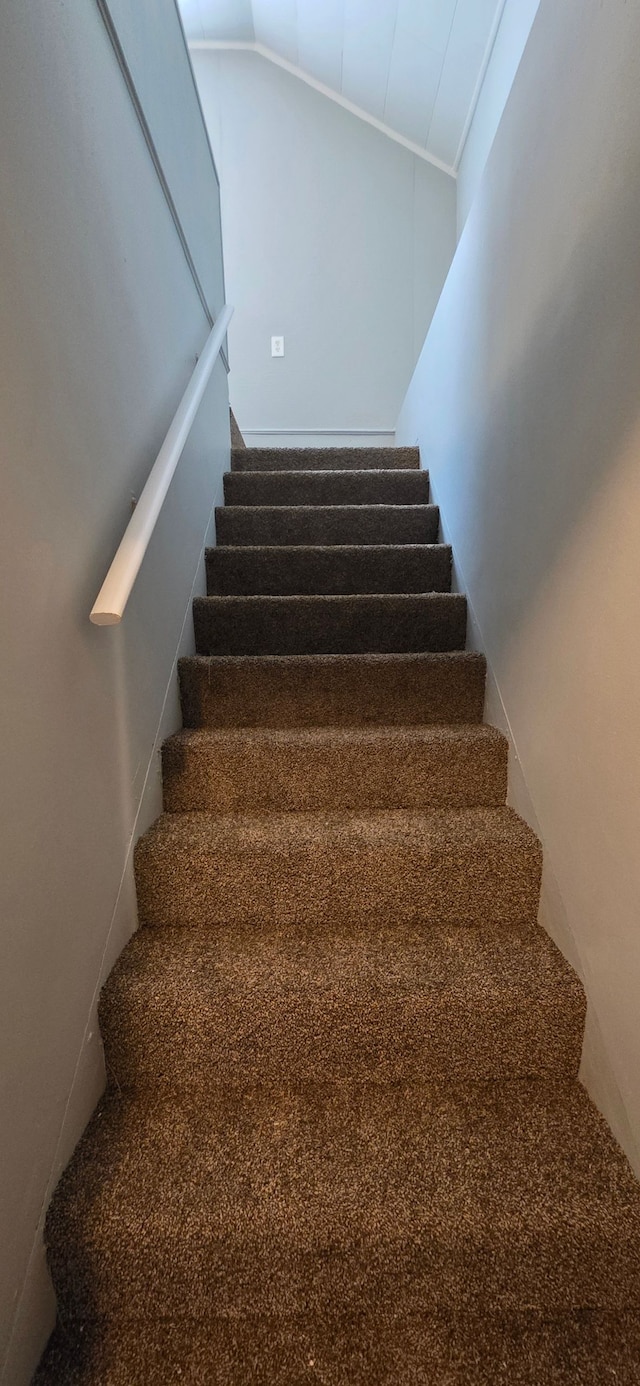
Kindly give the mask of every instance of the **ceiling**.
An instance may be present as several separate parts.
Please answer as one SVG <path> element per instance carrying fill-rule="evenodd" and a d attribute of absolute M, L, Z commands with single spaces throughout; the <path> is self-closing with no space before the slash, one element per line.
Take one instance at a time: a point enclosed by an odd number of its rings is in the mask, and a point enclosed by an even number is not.
<path fill-rule="evenodd" d="M 193 43 L 209 42 L 217 46 L 257 46 L 259 52 L 286 66 L 378 125 L 431 161 L 455 173 L 506 0 L 179 0 L 188 40 Z"/>

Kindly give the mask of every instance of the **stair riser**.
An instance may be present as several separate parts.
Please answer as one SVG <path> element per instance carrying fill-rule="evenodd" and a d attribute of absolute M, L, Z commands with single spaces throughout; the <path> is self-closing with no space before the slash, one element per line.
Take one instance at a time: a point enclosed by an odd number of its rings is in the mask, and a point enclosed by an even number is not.
<path fill-rule="evenodd" d="M 429 476 L 425 471 L 395 470 L 387 472 L 302 472 L 262 473 L 232 472 L 224 476 L 224 496 L 226 506 L 329 506 L 363 504 L 420 505 L 429 503 Z"/>
<path fill-rule="evenodd" d="M 309 747 L 265 741 L 255 744 L 240 736 L 205 747 L 191 748 L 178 738 L 163 747 L 164 806 L 167 812 L 208 811 L 219 813 L 309 811 L 328 809 L 442 808 L 498 806 L 506 801 L 507 745 L 501 739 L 449 742 L 432 746 L 414 745 L 405 738 L 365 743 L 363 739 Z"/>
<path fill-rule="evenodd" d="M 296 1386 L 310 1376 L 310 1361 L 316 1381 L 334 1386 L 418 1385 L 441 1383 L 455 1386 L 569 1386 L 570 1376 L 557 1364 L 570 1362 L 572 1386 L 631 1385 L 633 1366 L 640 1358 L 640 1316 L 632 1311 L 576 1313 L 552 1316 L 525 1310 L 507 1316 L 487 1310 L 473 1317 L 450 1309 L 439 1314 L 429 1307 L 429 1297 L 415 1315 L 399 1312 L 395 1295 L 388 1304 L 360 1305 L 351 1316 L 334 1311 L 322 1317 L 296 1319 L 278 1315 L 227 1318 L 212 1311 L 202 1320 L 158 1320 L 151 1341 L 133 1324 L 101 1324 L 93 1335 L 91 1323 L 65 1323 L 51 1345 L 52 1375 L 38 1376 L 33 1386 L 80 1386 L 77 1363 L 89 1361 L 90 1376 L 82 1378 L 82 1386 L 162 1386 L 181 1380 L 196 1386 L 265 1386 L 265 1363 L 269 1364 L 269 1386 Z"/>
<path fill-rule="evenodd" d="M 244 1219 L 235 1208 L 234 1228 L 220 1227 L 218 1237 L 203 1235 L 197 1225 L 189 1232 L 188 1202 L 159 1210 L 150 1209 L 147 1223 L 130 1229 L 123 1225 L 121 1250 L 109 1282 L 105 1281 L 104 1268 L 90 1244 L 78 1255 L 78 1275 L 71 1289 L 52 1266 L 62 1316 L 94 1320 L 104 1316 L 126 1324 L 136 1320 L 208 1318 L 212 1313 L 234 1315 L 329 1315 L 338 1303 L 342 1313 L 355 1312 L 362 1303 L 391 1303 L 401 1294 L 404 1312 L 418 1312 L 428 1303 L 432 1310 L 466 1312 L 518 1312 L 524 1306 L 554 1315 L 577 1308 L 640 1308 L 640 1267 L 636 1250 L 619 1219 L 611 1240 L 585 1229 L 580 1237 L 574 1226 L 514 1226 L 509 1230 L 510 1254 L 496 1258 L 493 1230 L 474 1209 L 464 1242 L 451 1248 L 444 1235 L 427 1237 L 422 1247 L 408 1235 L 394 1237 L 390 1228 L 379 1244 L 363 1228 L 355 1245 L 342 1245 L 341 1229 L 329 1212 L 325 1224 L 305 1226 L 296 1237 L 265 1235 L 253 1222 L 256 1194 L 248 1184 Z M 198 1203 L 208 1200 L 224 1208 L 224 1189 L 214 1177 L 209 1191 L 198 1186 Z M 274 1178 L 273 1201 L 279 1200 L 280 1178 Z"/>
<path fill-rule="evenodd" d="M 231 464 L 233 472 L 247 471 L 356 470 L 405 469 L 418 470 L 420 466 L 419 450 L 415 448 L 311 448 L 247 448 L 232 451 Z"/>
<path fill-rule="evenodd" d="M 506 845 L 442 854 L 423 851 L 416 845 L 359 844 L 352 836 L 343 844 L 339 838 L 310 839 L 304 843 L 284 837 L 281 846 L 253 849 L 249 818 L 245 845 L 212 845 L 206 854 L 182 845 L 169 852 L 147 837 L 138 842 L 135 859 L 140 923 L 181 927 L 255 923 L 256 929 L 273 924 L 327 927 L 354 927 L 393 920 L 398 924 L 534 924 L 537 915 L 541 866 L 539 850 L 526 851 Z"/>
<path fill-rule="evenodd" d="M 184 726 L 280 727 L 376 725 L 413 725 L 479 723 L 483 717 L 486 665 L 483 655 L 469 655 L 377 656 L 207 660 L 190 658 L 179 661 L 179 674 Z"/>
<path fill-rule="evenodd" d="M 428 594 L 411 596 L 394 596 L 246 598 L 199 598 L 194 601 L 194 627 L 197 653 L 204 655 L 265 655 L 390 653 L 463 650 L 466 637 L 466 599 L 456 594 Z"/>
<path fill-rule="evenodd" d="M 567 1045 L 567 1026 L 557 1007 L 564 999 L 560 991 L 556 1001 L 536 1006 L 535 1015 L 492 1013 L 483 1007 L 475 1013 L 473 996 L 465 1012 L 450 1008 L 446 997 L 421 1008 L 397 1007 L 393 1017 L 377 1014 L 367 993 L 352 995 L 349 1009 L 340 996 L 315 1003 L 313 1013 L 301 1019 L 301 1003 L 270 1009 L 270 1019 L 281 1028 L 281 1036 L 266 1032 L 254 1015 L 243 1036 L 238 1034 L 238 1018 L 222 1005 L 207 1034 L 208 1015 L 181 1026 L 179 1019 L 150 1011 L 135 1034 L 136 1013 L 130 1014 L 130 1030 L 125 1043 L 120 1032 L 112 1037 L 107 1018 L 101 1024 L 109 1072 L 119 1090 L 150 1094 L 156 1091 L 188 1093 L 192 1098 L 205 1099 L 215 1093 L 222 1062 L 226 1080 L 239 1085 L 313 1082 L 319 1072 L 336 1081 L 369 1081 L 382 1084 L 425 1081 L 465 1084 L 577 1078 L 581 1058 L 582 1032 Z M 223 1020 L 234 1036 L 233 1061 L 229 1062 Z M 363 1007 L 367 1017 L 366 1034 L 362 1033 L 357 1018 Z M 406 1041 L 399 1049 L 399 1035 Z M 150 1043 L 149 1022 L 154 1032 Z"/>
<path fill-rule="evenodd" d="M 384 546 L 277 547 L 242 547 L 222 546 L 207 551 L 207 590 L 209 595 L 286 595 L 448 592 L 451 585 L 451 549 L 444 546 Z"/>
<path fill-rule="evenodd" d="M 243 1043 L 235 1041 L 233 1059 L 223 1069 L 229 1082 L 265 1084 L 313 1082 L 320 1070 L 339 1081 L 366 1080 L 388 1084 L 406 1081 L 458 1082 L 464 1084 L 578 1077 L 582 1036 L 567 1047 L 567 1031 L 554 1006 L 539 1006 L 528 1025 L 515 1017 L 496 1013 L 449 1010 L 446 999 L 416 1010 L 398 1009 L 395 1020 L 403 1034 L 410 1035 L 411 1027 L 420 1027 L 420 1040 L 398 1052 L 398 1034 L 382 1022 L 376 1029 L 374 1014 L 364 1035 L 355 1022 L 357 1004 L 370 1010 L 370 997 L 352 997 L 353 1009 L 348 1025 L 330 997 L 301 1025 L 301 1008 L 292 1005 L 271 1018 L 283 1027 L 283 1043 L 279 1046 L 254 1023 Z M 203 1100 L 214 1095 L 219 1082 L 220 1056 L 227 1050 L 219 1026 L 212 1026 L 211 1044 L 205 1044 L 206 1017 L 198 1024 L 181 1024 L 178 1018 L 155 1024 L 151 1046 L 140 1016 L 140 1039 L 132 1034 L 124 1045 L 120 1033 L 112 1040 L 107 1020 L 102 1026 L 109 1072 L 122 1092 L 179 1092 Z M 180 1064 L 180 1052 L 189 1058 Z M 295 1049 L 290 1043 L 295 1032 Z"/>
<path fill-rule="evenodd" d="M 436 506 L 402 506 L 252 507 L 222 507 L 216 509 L 216 535 L 218 545 L 289 545 L 432 544 L 438 542 L 439 512 Z"/>
<path fill-rule="evenodd" d="M 374 988 L 364 962 L 359 985 L 352 973 L 345 982 L 334 963 L 322 979 L 310 960 L 311 975 L 304 970 L 305 952 L 301 946 L 299 974 L 292 976 L 291 957 L 275 961 L 279 970 L 257 978 L 245 954 L 236 963 L 240 980 L 244 967 L 257 986 L 230 981 L 228 969 L 220 982 L 214 965 L 190 957 L 178 987 L 174 977 L 150 976 L 123 963 L 101 1001 L 100 1022 L 110 1080 L 117 1092 L 188 1094 L 190 1100 L 214 1099 L 221 1083 L 249 1087 L 314 1084 L 320 1073 L 325 1081 L 373 1082 L 378 1085 L 425 1082 L 458 1085 L 529 1080 L 570 1081 L 578 1077 L 586 1001 L 578 983 L 555 968 L 550 978 L 526 993 L 520 987 L 514 959 L 512 986 L 485 996 L 472 976 L 462 985 L 454 976 L 439 994 L 425 984 L 423 996 L 408 994 L 378 973 Z"/>

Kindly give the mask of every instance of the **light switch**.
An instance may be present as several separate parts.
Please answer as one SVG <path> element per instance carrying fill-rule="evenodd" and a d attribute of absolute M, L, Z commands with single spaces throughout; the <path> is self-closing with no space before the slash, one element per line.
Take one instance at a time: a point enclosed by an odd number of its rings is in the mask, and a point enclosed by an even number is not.
<path fill-rule="evenodd" d="M 272 357 L 284 357 L 285 352 L 284 349 L 284 336 L 271 336 L 271 353 Z"/>

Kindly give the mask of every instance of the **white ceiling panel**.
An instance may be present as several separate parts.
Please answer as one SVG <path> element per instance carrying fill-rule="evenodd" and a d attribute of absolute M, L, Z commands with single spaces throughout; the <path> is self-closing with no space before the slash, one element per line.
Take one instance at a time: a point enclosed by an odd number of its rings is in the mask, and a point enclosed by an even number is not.
<path fill-rule="evenodd" d="M 383 120 L 386 124 L 400 131 L 411 140 L 424 147 L 430 125 L 442 70 L 443 56 L 415 40 L 412 34 L 398 26 L 392 51 Z"/>
<path fill-rule="evenodd" d="M 383 119 L 390 62 L 398 10 L 398 0 L 349 0 L 345 0 L 342 82 L 342 95 L 379 119 Z"/>
<path fill-rule="evenodd" d="M 454 163 L 483 64 L 497 9 L 496 0 L 459 0 L 444 61 L 440 86 L 427 139 L 429 151 L 448 165 Z"/>
<path fill-rule="evenodd" d="M 505 0 L 179 0 L 188 38 L 192 41 L 257 42 L 272 55 L 296 66 L 300 76 L 321 84 L 385 126 L 388 134 L 417 146 L 424 156 L 452 170 L 482 81 L 488 53 Z"/>
<path fill-rule="evenodd" d="M 399 0 L 398 13 L 398 33 L 410 34 L 418 44 L 429 49 L 443 57 L 446 50 L 457 5 L 457 0 Z"/>
<path fill-rule="evenodd" d="M 298 64 L 297 0 L 252 0 L 254 27 L 256 40 L 297 66 Z M 324 8 L 324 0 L 319 0 L 319 4 Z"/>
<path fill-rule="evenodd" d="M 300 67 L 321 82 L 339 93 L 342 88 L 342 61 L 345 0 L 326 0 L 320 5 L 317 0 L 297 0 L 298 60 Z"/>

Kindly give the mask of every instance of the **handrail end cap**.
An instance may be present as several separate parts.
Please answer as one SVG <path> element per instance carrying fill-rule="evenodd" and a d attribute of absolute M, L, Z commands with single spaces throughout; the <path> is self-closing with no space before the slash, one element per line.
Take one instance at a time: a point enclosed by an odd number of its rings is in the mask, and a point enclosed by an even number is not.
<path fill-rule="evenodd" d="M 103 610 L 97 610 L 94 608 L 90 614 L 90 620 L 94 625 L 101 626 L 111 626 L 119 624 L 122 618 L 120 614 Z"/>

